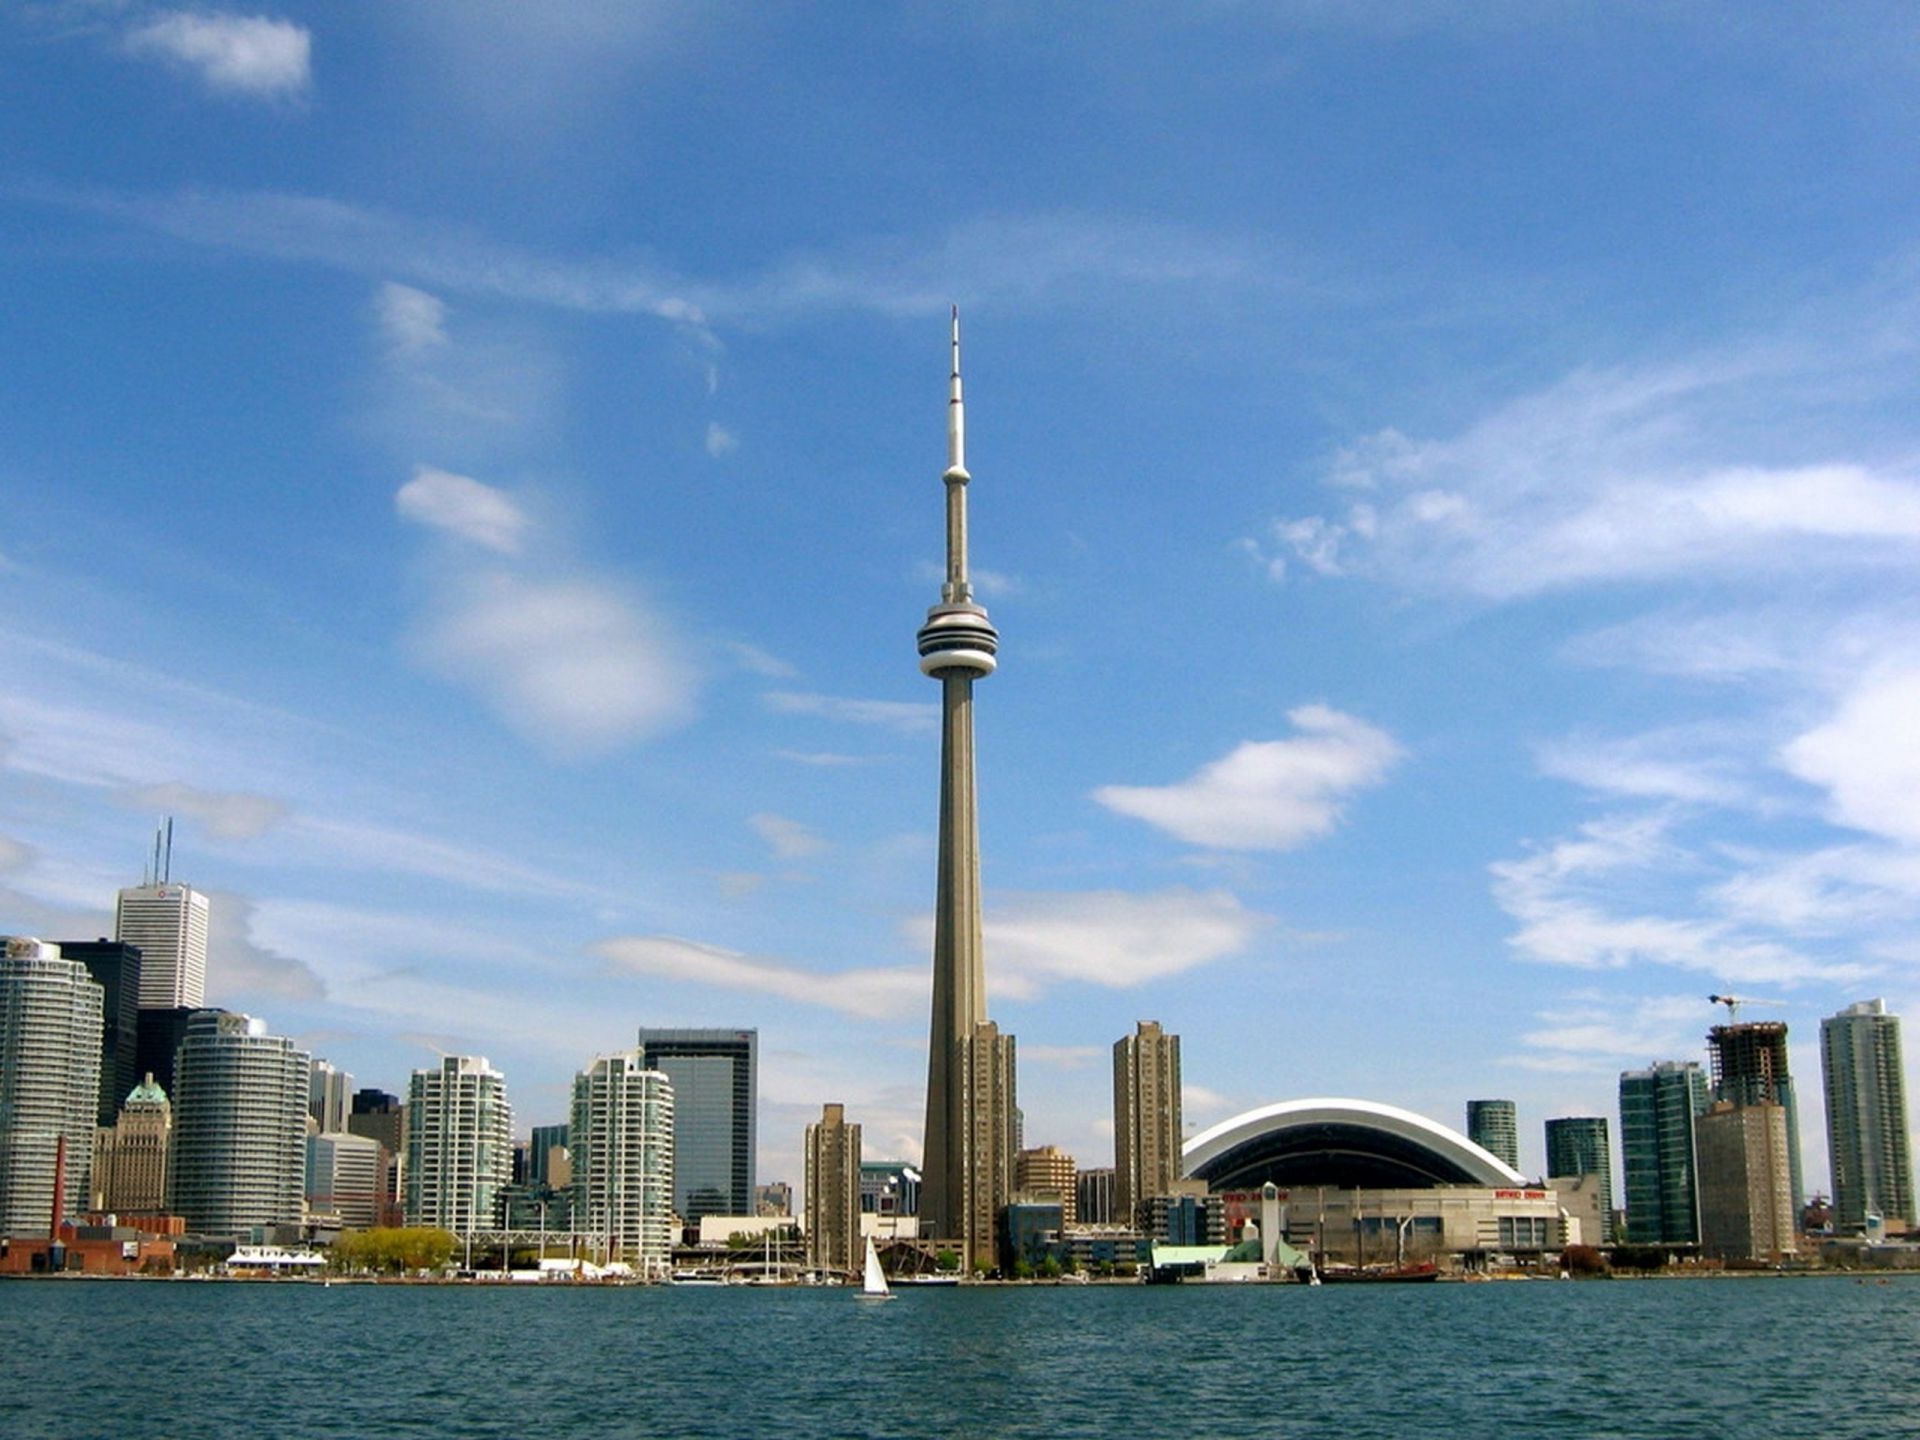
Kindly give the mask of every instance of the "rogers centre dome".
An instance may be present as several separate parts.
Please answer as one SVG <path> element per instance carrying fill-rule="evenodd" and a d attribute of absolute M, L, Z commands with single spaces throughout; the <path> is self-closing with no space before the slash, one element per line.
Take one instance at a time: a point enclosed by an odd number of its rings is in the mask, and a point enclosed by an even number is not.
<path fill-rule="evenodd" d="M 1251 1110 L 1210 1128 L 1184 1144 L 1183 1165 L 1187 1177 L 1204 1181 L 1212 1191 L 1255 1189 L 1269 1182 L 1289 1189 L 1316 1186 L 1345 1190 L 1421 1189 L 1441 1186 L 1520 1187 L 1528 1183 L 1520 1173 L 1461 1134 L 1424 1117 L 1393 1106 L 1356 1099 L 1314 1098 L 1275 1103 Z"/>

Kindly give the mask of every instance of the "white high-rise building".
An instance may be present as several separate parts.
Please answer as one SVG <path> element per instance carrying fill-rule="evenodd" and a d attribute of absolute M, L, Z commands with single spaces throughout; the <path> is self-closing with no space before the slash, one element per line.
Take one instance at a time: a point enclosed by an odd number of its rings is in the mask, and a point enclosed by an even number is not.
<path fill-rule="evenodd" d="M 673 1240 L 674 1092 L 666 1074 L 648 1068 L 636 1051 L 599 1057 L 575 1078 L 569 1131 L 575 1227 L 607 1235 L 609 1259 L 625 1261 L 647 1275 L 667 1273 Z"/>
<path fill-rule="evenodd" d="M 305 1134 L 310 1056 L 287 1038 L 269 1034 L 264 1020 L 225 1010 L 205 1010 L 189 1019 L 179 1050 L 173 1093 L 173 1129 L 169 1151 L 171 1206 L 195 1233 L 236 1235 L 262 1227 L 296 1225 L 302 1220 L 305 1185 Z"/>
<path fill-rule="evenodd" d="M 336 1134 L 347 1132 L 354 1086 L 354 1077 L 325 1060 L 315 1057 L 310 1067 L 309 1114 L 319 1134 Z"/>
<path fill-rule="evenodd" d="M 167 882 L 123 888 L 118 892 L 114 939 L 135 945 L 141 950 L 139 1005 L 141 1009 L 197 1008 L 204 1005 L 210 906 L 207 897 L 184 884 Z"/>
<path fill-rule="evenodd" d="M 435 1227 L 460 1235 L 497 1225 L 502 1192 L 512 1181 L 513 1127 L 503 1076 L 482 1056 L 448 1056 L 436 1068 L 413 1071 L 406 1113 L 404 1208 L 407 1225 Z"/>
<path fill-rule="evenodd" d="M 104 991 L 81 962 L 64 959 L 58 946 L 26 937 L 6 937 L 0 956 L 0 1235 L 47 1236 L 52 1222 L 56 1164 L 61 1138 L 66 1140 L 64 1216 L 83 1211 L 89 1201 L 93 1135 L 97 1116 Z"/>

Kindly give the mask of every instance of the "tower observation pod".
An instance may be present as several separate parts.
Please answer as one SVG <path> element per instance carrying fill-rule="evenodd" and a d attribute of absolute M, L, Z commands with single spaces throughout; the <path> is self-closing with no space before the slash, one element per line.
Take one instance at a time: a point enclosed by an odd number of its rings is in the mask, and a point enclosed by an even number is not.
<path fill-rule="evenodd" d="M 950 394 L 948 410 L 948 465 L 943 475 L 946 497 L 947 537 L 947 569 L 939 603 L 929 609 L 926 623 L 917 634 L 922 673 L 935 678 L 958 674 L 973 679 L 994 672 L 998 638 L 985 609 L 974 601 L 968 574 L 966 488 L 970 480 L 964 458 L 964 411 L 960 365 L 960 336 L 957 306 L 952 317 Z"/>

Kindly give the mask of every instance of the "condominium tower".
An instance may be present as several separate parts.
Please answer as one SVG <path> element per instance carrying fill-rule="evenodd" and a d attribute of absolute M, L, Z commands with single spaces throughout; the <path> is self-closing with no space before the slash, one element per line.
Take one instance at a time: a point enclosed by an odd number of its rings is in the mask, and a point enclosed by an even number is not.
<path fill-rule="evenodd" d="M 1181 1176 L 1182 1121 L 1180 1047 L 1179 1036 L 1165 1032 L 1158 1021 L 1139 1021 L 1134 1035 L 1122 1037 L 1113 1047 L 1113 1111 L 1115 1139 L 1114 1221 L 1128 1225 L 1136 1224 L 1146 1204 L 1156 1196 L 1169 1194 Z"/>
<path fill-rule="evenodd" d="M 1606 1117 L 1563 1117 L 1545 1121 L 1546 1176 L 1550 1179 L 1596 1176 L 1601 1214 L 1601 1233 L 1588 1241 L 1604 1243 L 1612 1239 L 1612 1208 L 1614 1194 L 1608 1126 Z"/>
<path fill-rule="evenodd" d="M 575 1078 L 570 1126 L 574 1226 L 605 1236 L 608 1260 L 628 1263 L 643 1275 L 660 1276 L 668 1272 L 674 1239 L 672 1199 L 675 1149 L 676 1094 L 665 1073 L 647 1067 L 636 1051 L 599 1057 Z"/>
<path fill-rule="evenodd" d="M 757 1132 L 757 1030 L 640 1028 L 636 1050 L 643 1067 L 665 1073 L 674 1095 L 674 1209 L 690 1226 L 706 1215 L 748 1215 L 753 1213 Z"/>
<path fill-rule="evenodd" d="M 188 1023 L 179 1049 L 172 1098 L 173 1130 L 169 1153 L 171 1209 L 185 1218 L 189 1231 L 230 1236 L 262 1227 L 300 1224 L 305 1194 L 305 1137 L 310 1056 L 289 1039 L 270 1034 L 263 1019 L 211 1008 L 197 1012 Z"/>
<path fill-rule="evenodd" d="M 1888 1013 L 1882 999 L 1859 1002 L 1822 1021 L 1821 1042 L 1836 1227 L 1859 1231 L 1869 1214 L 1914 1225 L 1917 1217 L 1904 1090 L 1904 1074 L 1899 1017 Z"/>
<path fill-rule="evenodd" d="M 860 1124 L 846 1122 L 842 1104 L 826 1103 L 820 1120 L 805 1127 L 805 1218 L 808 1266 L 815 1271 L 850 1274 L 860 1269 L 863 1253 L 860 1228 L 862 1147 Z"/>
<path fill-rule="evenodd" d="M 503 1076 L 482 1056 L 447 1056 L 436 1067 L 412 1071 L 405 1117 L 404 1213 L 407 1225 L 436 1227 L 460 1235 L 495 1226 L 501 1214 L 501 1193 L 512 1181 L 513 1122 Z"/>
<path fill-rule="evenodd" d="M 1477 1099 L 1468 1101 L 1466 1108 L 1467 1132 L 1469 1139 L 1515 1170 L 1519 1168 L 1517 1109 L 1514 1101 L 1506 1099 Z"/>
<path fill-rule="evenodd" d="M 142 1010 L 196 1008 L 204 1004 L 210 907 L 207 897 L 183 883 L 158 883 L 120 889 L 116 906 L 115 939 L 138 947 L 141 952 L 139 1006 Z"/>
<path fill-rule="evenodd" d="M 996 669 L 997 633 L 974 595 L 968 568 L 967 498 L 958 311 L 952 321 L 947 466 L 945 470 L 946 568 L 938 603 L 931 607 L 917 637 L 921 671 L 942 684 L 942 731 L 932 990 L 920 1213 L 924 1234 L 961 1241 L 967 1262 L 993 1252 L 995 1215 L 980 1219 L 995 1192 L 1004 1197 L 1010 1173 L 995 1181 L 991 1171 L 1004 1158 L 1010 1171 L 1013 1116 L 1011 1073 L 1004 1087 L 966 1083 L 962 1073 L 985 1074 L 982 1064 L 1002 1043 L 1010 1058 L 1013 1038 L 982 1030 L 988 1023 L 980 887 L 980 861 L 974 749 L 973 685 Z M 1006 1108 L 980 1112 L 971 1108 L 974 1098 L 1004 1093 Z"/>
<path fill-rule="evenodd" d="M 1699 1243 L 1699 1203 L 1695 1124 L 1708 1102 L 1706 1076 L 1697 1063 L 1664 1061 L 1640 1071 L 1622 1072 L 1619 1084 L 1627 1214 L 1627 1239 L 1631 1244 L 1690 1246 Z"/>
<path fill-rule="evenodd" d="M 64 958 L 57 945 L 25 937 L 6 937 L 0 955 L 0 1235 L 48 1235 L 52 1225 L 59 1153 L 65 1141 L 65 1189 L 61 1209 L 68 1214 L 83 1211 L 89 1198 L 92 1145 L 97 1115 L 101 1049 L 103 990 L 81 962 Z"/>

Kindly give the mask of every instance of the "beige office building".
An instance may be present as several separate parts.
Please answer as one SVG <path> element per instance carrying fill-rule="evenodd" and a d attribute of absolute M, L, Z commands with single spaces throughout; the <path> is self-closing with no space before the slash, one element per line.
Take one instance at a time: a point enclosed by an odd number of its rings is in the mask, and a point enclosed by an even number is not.
<path fill-rule="evenodd" d="M 1702 1250 L 1708 1256 L 1724 1259 L 1775 1260 L 1795 1252 L 1794 1210 L 1786 1107 L 1775 1103 L 1739 1105 L 1720 1100 L 1695 1121 Z"/>
<path fill-rule="evenodd" d="M 964 1262 L 970 1267 L 992 1259 L 997 1249 L 996 1227 L 999 1213 L 1011 1199 L 1015 1181 L 1016 1046 L 1014 1036 L 1001 1034 L 996 1024 L 988 1020 L 977 1025 L 959 1049 L 959 1074 L 963 1127 L 962 1167 L 964 1182 L 957 1230 L 943 1237 L 962 1241 Z"/>
<path fill-rule="evenodd" d="M 1140 1021 L 1134 1034 L 1116 1042 L 1113 1050 L 1114 1072 L 1115 1183 L 1114 1216 L 1122 1224 L 1138 1223 L 1141 1208 L 1155 1196 L 1168 1194 L 1182 1174 L 1182 1123 L 1179 1037 L 1165 1032 L 1158 1021 Z"/>
<path fill-rule="evenodd" d="M 114 1125 L 97 1130 L 93 1166 L 93 1209 L 120 1215 L 158 1215 L 167 1211 L 166 1181 L 168 1153 L 172 1129 L 171 1102 L 150 1073 L 125 1099 Z"/>
<path fill-rule="evenodd" d="M 1045 1202 L 1056 1201 L 1062 1205 L 1063 1225 L 1077 1224 L 1077 1169 L 1074 1157 L 1055 1146 L 1049 1145 L 1020 1151 L 1016 1159 L 1016 1190 L 1023 1199 Z"/>
<path fill-rule="evenodd" d="M 864 1256 L 860 1224 L 860 1170 L 862 1154 L 861 1125 L 847 1123 L 842 1104 L 825 1104 L 821 1120 L 805 1128 L 805 1221 L 808 1265 L 816 1271 L 851 1275 L 860 1269 Z"/>

